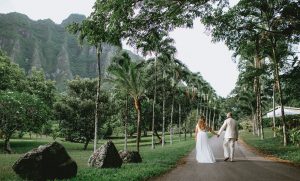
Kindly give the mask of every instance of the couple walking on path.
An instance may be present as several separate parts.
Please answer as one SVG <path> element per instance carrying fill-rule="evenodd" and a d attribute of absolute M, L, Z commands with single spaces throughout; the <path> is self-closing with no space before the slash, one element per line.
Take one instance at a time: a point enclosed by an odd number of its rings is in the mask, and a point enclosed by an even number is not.
<path fill-rule="evenodd" d="M 210 128 L 205 125 L 205 118 L 201 117 L 196 127 L 196 149 L 192 151 L 189 155 L 181 160 L 177 167 L 165 174 L 159 177 L 151 179 L 149 180 L 162 181 L 242 181 L 300 181 L 300 169 L 290 165 L 272 161 L 256 154 L 251 150 L 242 142 L 236 142 L 238 137 L 237 124 L 232 118 L 232 114 L 228 114 L 224 123 L 217 133 L 213 132 Z M 207 130 L 218 136 L 214 136 L 208 139 L 207 134 Z M 231 160 L 236 160 L 236 162 L 227 162 Z M 226 129 L 225 134 L 221 132 Z M 215 163 L 213 164 L 206 164 L 208 163 Z M 225 161 L 223 161 L 225 156 Z"/>
<path fill-rule="evenodd" d="M 224 161 L 228 161 L 229 160 L 232 162 L 234 158 L 234 151 L 235 143 L 238 139 L 238 126 L 236 122 L 232 117 L 232 113 L 230 111 L 227 115 L 227 119 L 224 122 L 218 133 L 215 133 L 211 128 L 206 125 L 204 116 L 201 116 L 197 124 L 195 129 L 196 151 L 196 160 L 200 163 L 214 163 L 216 162 L 215 157 L 211 148 L 208 142 L 208 137 L 207 132 L 209 131 L 219 137 L 225 128 L 226 129 L 224 139 L 223 145 L 224 153 Z"/>

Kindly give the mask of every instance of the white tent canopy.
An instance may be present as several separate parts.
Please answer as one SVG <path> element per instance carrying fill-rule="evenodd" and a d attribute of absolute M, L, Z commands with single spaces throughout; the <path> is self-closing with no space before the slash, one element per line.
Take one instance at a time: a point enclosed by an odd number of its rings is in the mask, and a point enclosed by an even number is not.
<path fill-rule="evenodd" d="M 290 107 L 284 107 L 284 114 L 287 115 L 300 115 L 300 108 Z M 281 106 L 277 106 L 275 109 L 275 117 L 280 117 L 281 115 Z M 270 110 L 271 111 L 267 113 L 266 116 L 268 118 L 273 117 L 273 110 L 274 109 Z"/>

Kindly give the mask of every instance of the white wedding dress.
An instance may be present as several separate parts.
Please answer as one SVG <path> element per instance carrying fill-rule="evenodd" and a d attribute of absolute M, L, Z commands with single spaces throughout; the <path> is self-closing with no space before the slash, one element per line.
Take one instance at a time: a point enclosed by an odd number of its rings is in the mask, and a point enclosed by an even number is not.
<path fill-rule="evenodd" d="M 197 126 L 196 128 L 197 130 L 196 152 L 196 160 L 200 163 L 212 163 L 216 162 L 215 158 L 208 142 L 208 137 L 207 132 L 200 129 L 198 125 Z"/>

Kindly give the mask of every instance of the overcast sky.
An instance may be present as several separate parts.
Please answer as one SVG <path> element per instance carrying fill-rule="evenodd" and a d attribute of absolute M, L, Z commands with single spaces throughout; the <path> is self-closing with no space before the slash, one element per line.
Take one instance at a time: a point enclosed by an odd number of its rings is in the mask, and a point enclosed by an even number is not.
<path fill-rule="evenodd" d="M 212 43 L 210 38 L 205 32 L 203 25 L 197 20 L 194 25 L 193 29 L 186 29 L 180 28 L 171 33 L 171 37 L 174 38 L 177 51 L 176 57 L 186 64 L 193 72 L 200 72 L 204 78 L 204 79 L 208 81 L 220 96 L 226 97 L 234 87 L 238 76 L 237 66 L 231 59 L 232 54 L 224 44 L 225 43 Z M 93 4 L 95 0 L 0 0 L 0 13 L 18 12 L 25 14 L 30 18 L 34 20 L 51 18 L 50 19 L 59 24 L 72 13 L 83 14 L 87 16 L 91 13 Z M 124 48 L 132 50 L 136 53 L 136 51 L 125 45 Z M 230 0 L 235 3 L 239 0 Z"/>

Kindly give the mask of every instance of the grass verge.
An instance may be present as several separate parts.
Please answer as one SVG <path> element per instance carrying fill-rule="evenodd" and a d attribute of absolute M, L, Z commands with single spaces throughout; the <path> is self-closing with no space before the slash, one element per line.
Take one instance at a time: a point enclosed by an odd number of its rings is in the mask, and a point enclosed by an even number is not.
<path fill-rule="evenodd" d="M 266 155 L 270 155 L 281 159 L 289 161 L 294 164 L 298 166 L 300 166 L 300 148 L 296 146 L 290 145 L 289 145 L 285 147 L 283 146 L 282 139 L 278 137 L 273 138 L 273 133 L 271 129 L 267 127 L 264 131 L 265 135 L 265 139 L 261 141 L 260 137 L 258 137 L 254 135 L 250 132 L 243 131 L 240 133 L 240 137 L 244 140 L 244 142 L 251 146 L 255 148 L 260 152 Z"/>
<path fill-rule="evenodd" d="M 70 155 L 78 164 L 78 172 L 76 177 L 70 180 L 76 181 L 87 180 L 91 181 L 96 180 L 114 181 L 123 180 L 132 180 L 130 181 L 145 180 L 157 176 L 167 171 L 175 166 L 178 160 L 190 152 L 194 147 L 194 138 L 189 138 L 185 141 L 179 141 L 176 137 L 172 146 L 168 143 L 162 149 L 161 145 L 157 145 L 155 150 L 151 150 L 151 137 L 143 137 L 142 140 L 140 152 L 143 160 L 143 162 L 138 164 L 123 164 L 120 169 L 103 169 L 89 168 L 87 165 L 87 161 L 92 152 L 92 145 L 91 143 L 86 151 L 82 150 L 83 144 L 58 141 L 63 144 Z M 24 153 L 39 145 L 51 142 L 50 138 L 42 138 L 32 139 L 26 138 L 24 139 L 14 139 L 11 141 L 11 145 L 15 152 L 14 154 L 6 154 L 0 153 L 0 180 L 21 180 L 13 171 L 11 167 L 16 160 Z M 114 139 L 113 141 L 116 145 L 117 149 L 120 150 L 123 148 L 123 139 Z M 135 150 L 134 138 L 129 141 L 129 150 Z M 3 141 L 0 141 L 0 147 L 3 147 Z M 106 140 L 102 140 L 99 144 L 103 144 Z"/>

